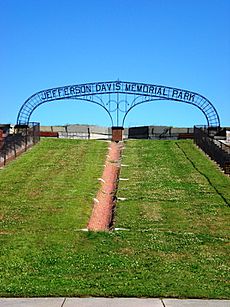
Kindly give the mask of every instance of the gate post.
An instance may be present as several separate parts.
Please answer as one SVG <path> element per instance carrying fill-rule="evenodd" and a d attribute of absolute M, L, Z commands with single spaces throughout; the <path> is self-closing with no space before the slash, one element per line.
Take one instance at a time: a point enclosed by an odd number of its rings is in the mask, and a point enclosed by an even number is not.
<path fill-rule="evenodd" d="M 124 128 L 120 126 L 115 126 L 113 127 L 112 128 L 112 141 L 117 142 L 122 141 L 123 139 L 123 132 Z"/>

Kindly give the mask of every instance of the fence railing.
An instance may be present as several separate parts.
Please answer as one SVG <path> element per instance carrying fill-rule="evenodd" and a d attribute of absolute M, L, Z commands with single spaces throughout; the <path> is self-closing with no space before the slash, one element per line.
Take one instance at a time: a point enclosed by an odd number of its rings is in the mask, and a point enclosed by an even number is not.
<path fill-rule="evenodd" d="M 194 129 L 194 141 L 196 144 L 198 146 L 212 159 L 217 162 L 224 171 L 225 173 L 230 174 L 230 146 L 229 146 L 218 140 L 214 138 L 214 134 L 213 131 L 208 131 L 210 130 L 206 127 L 200 127 L 195 126 Z"/>
<path fill-rule="evenodd" d="M 4 166 L 6 163 L 14 159 L 22 153 L 26 151 L 35 144 L 39 142 L 40 138 L 40 124 L 38 123 L 29 123 L 29 125 L 16 125 L 14 129 L 14 133 L 7 136 L 0 141 L 0 167 Z"/>

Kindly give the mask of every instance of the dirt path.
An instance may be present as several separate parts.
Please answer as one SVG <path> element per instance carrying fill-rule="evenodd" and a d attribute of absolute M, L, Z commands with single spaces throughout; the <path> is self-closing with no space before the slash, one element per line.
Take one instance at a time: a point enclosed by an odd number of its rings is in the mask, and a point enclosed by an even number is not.
<path fill-rule="evenodd" d="M 94 205 L 92 213 L 87 228 L 92 231 L 108 231 L 111 226 L 113 217 L 113 213 L 116 199 L 116 193 L 118 184 L 118 180 L 120 171 L 120 162 L 121 154 L 123 146 L 123 143 L 119 143 L 111 142 L 109 145 L 109 152 L 106 159 L 105 166 L 102 177 L 100 178 L 101 182 L 101 186 L 94 201 Z"/>

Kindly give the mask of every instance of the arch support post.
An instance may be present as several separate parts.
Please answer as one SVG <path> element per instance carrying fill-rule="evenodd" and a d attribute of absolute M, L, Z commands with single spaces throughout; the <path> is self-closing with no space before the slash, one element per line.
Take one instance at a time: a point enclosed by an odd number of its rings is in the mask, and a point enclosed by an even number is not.
<path fill-rule="evenodd" d="M 117 142 L 122 141 L 123 139 L 123 132 L 124 128 L 121 126 L 113 126 L 112 129 L 112 141 Z"/>

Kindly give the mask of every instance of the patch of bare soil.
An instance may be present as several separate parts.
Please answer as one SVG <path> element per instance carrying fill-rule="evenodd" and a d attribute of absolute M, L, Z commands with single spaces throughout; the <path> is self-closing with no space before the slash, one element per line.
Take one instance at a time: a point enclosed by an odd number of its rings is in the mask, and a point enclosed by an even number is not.
<path fill-rule="evenodd" d="M 116 199 L 116 195 L 118 184 L 121 163 L 120 162 L 123 145 L 123 143 L 110 142 L 109 145 L 109 152 L 106 159 L 105 166 L 101 180 L 101 186 L 94 201 L 94 205 L 92 213 L 87 228 L 92 231 L 108 231 L 111 226 L 113 217 L 113 213 Z"/>

